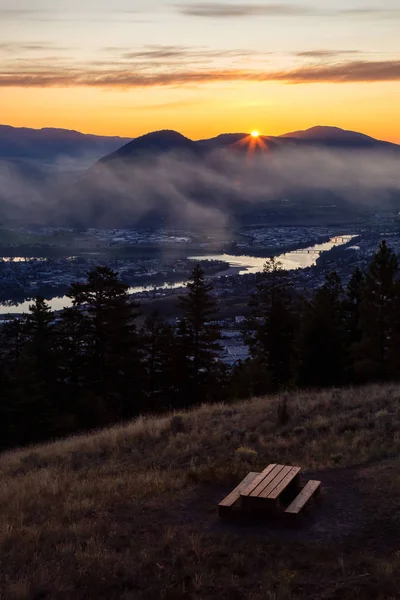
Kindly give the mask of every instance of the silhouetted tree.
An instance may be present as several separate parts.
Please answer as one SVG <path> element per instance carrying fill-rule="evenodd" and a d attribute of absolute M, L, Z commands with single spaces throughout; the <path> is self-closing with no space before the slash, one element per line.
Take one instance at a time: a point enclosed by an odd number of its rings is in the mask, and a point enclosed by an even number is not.
<path fill-rule="evenodd" d="M 213 288 L 211 284 L 205 283 L 205 273 L 198 264 L 192 272 L 187 288 L 188 294 L 179 297 L 179 306 L 183 313 L 180 326 L 178 330 L 178 353 L 184 353 L 186 357 L 184 365 L 188 372 L 182 375 L 188 384 L 186 404 L 194 404 L 205 400 L 218 394 L 218 380 L 221 375 L 221 370 L 218 364 L 218 360 L 221 350 L 220 340 L 222 339 L 221 330 L 219 326 L 215 321 L 217 317 L 217 304 L 211 293 Z"/>
<path fill-rule="evenodd" d="M 87 384 L 99 402 L 99 418 L 106 421 L 132 417 L 142 408 L 143 392 L 143 376 L 135 320 L 137 316 L 137 306 L 129 299 L 128 286 L 121 281 L 117 273 L 106 267 L 99 267 L 88 273 L 87 282 L 72 284 L 69 296 L 73 300 L 73 305 L 81 308 L 84 314 L 85 332 L 87 339 Z"/>
<path fill-rule="evenodd" d="M 258 286 L 249 303 L 250 312 L 245 325 L 245 340 L 249 346 L 252 358 L 256 360 L 260 369 L 265 369 L 269 375 L 269 390 L 276 390 L 293 382 L 296 368 L 296 353 L 295 349 L 298 321 L 296 312 L 295 297 L 287 271 L 283 270 L 282 263 L 273 258 L 266 261 L 263 272 L 264 276 L 262 281 Z"/>
<path fill-rule="evenodd" d="M 56 353 L 58 369 L 59 395 L 59 402 L 62 407 L 61 426 L 67 431 L 72 431 L 87 427 L 93 427 L 96 421 L 88 405 L 87 395 L 90 390 L 88 383 L 87 371 L 88 367 L 87 352 L 90 345 L 86 324 L 85 316 L 82 309 L 78 307 L 71 307 L 63 310 L 58 321 L 55 334 L 56 342 Z"/>
<path fill-rule="evenodd" d="M 399 315 L 398 270 L 398 259 L 392 251 L 383 240 L 366 273 L 363 297 L 361 305 L 361 322 L 362 335 L 358 355 L 358 369 L 361 375 L 369 379 L 384 380 L 396 371 L 398 349 L 394 347 L 398 327 Z"/>
<path fill-rule="evenodd" d="M 345 339 L 348 350 L 348 360 L 347 369 L 349 381 L 356 381 L 357 377 L 356 373 L 357 369 L 356 365 L 360 342 L 362 337 L 361 316 L 361 310 L 364 293 L 364 289 L 365 277 L 363 272 L 357 267 L 354 271 L 348 284 L 346 290 L 346 294 L 344 302 L 345 334 Z"/>
<path fill-rule="evenodd" d="M 340 385 L 345 382 L 346 348 L 343 303 L 343 292 L 340 277 L 334 272 L 327 276 L 325 284 L 315 292 L 314 296 L 308 307 L 304 318 L 300 349 L 301 361 L 299 375 L 299 384 L 309 386 L 321 386 Z"/>
<path fill-rule="evenodd" d="M 146 410 L 158 410 L 166 408 L 171 401 L 171 395 L 173 392 L 172 371 L 173 367 L 174 333 L 172 327 L 167 324 L 156 311 L 146 319 L 144 326 L 141 332 L 141 343 L 145 372 Z"/>
<path fill-rule="evenodd" d="M 46 439 L 55 433 L 54 428 L 57 411 L 56 391 L 57 367 L 54 349 L 54 319 L 50 307 L 42 297 L 38 297 L 30 307 L 24 326 L 25 336 L 23 355 L 23 365 L 19 372 L 20 381 L 17 385 L 18 392 L 16 400 L 19 414 L 21 415 L 19 433 L 22 443 L 29 441 L 38 441 Z"/>

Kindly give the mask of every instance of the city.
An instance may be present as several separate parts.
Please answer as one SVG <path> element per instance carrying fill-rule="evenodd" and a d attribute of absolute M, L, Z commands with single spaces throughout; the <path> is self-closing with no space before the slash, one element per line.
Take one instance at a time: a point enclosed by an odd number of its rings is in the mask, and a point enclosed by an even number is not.
<path fill-rule="evenodd" d="M 4 255 L 0 260 L 0 317 L 3 321 L 27 311 L 31 300 L 39 294 L 47 299 L 54 311 L 70 305 L 70 300 L 65 296 L 72 282 L 84 281 L 87 272 L 101 264 L 118 272 L 134 298 L 139 301 L 144 315 L 156 310 L 165 315 L 171 324 L 175 324 L 179 315 L 176 310 L 178 296 L 183 293 L 186 282 L 195 265 L 199 263 L 212 283 L 220 308 L 218 323 L 223 330 L 223 349 L 221 360 L 231 366 L 248 357 L 249 352 L 242 339 L 242 326 L 248 309 L 247 304 L 258 283 L 267 256 L 278 256 L 284 268 L 290 269 L 294 286 L 305 295 L 322 285 L 328 272 L 336 271 L 346 285 L 355 267 L 365 268 L 382 239 L 386 239 L 395 252 L 400 253 L 400 232 L 397 227 L 386 223 L 377 225 L 373 222 L 363 227 L 354 226 L 343 234 L 333 228 L 311 227 L 249 227 L 234 235 L 225 234 L 211 239 L 188 231 L 146 230 L 104 230 L 92 229 L 82 232 L 66 229 L 43 228 L 39 231 L 14 231 L 16 237 L 24 235 L 23 245 L 8 235 L 9 243 L 1 249 Z M 37 255 L 31 258 L 22 256 L 21 249 Z M 64 256 L 72 251 L 75 256 Z M 202 252 L 200 257 L 190 256 Z M 40 244 L 34 243 L 40 236 Z"/>

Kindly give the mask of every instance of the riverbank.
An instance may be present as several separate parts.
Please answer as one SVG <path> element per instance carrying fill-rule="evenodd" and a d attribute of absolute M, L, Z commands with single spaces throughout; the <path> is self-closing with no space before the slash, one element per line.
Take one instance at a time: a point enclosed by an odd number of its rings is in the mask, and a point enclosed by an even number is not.
<path fill-rule="evenodd" d="M 266 259 L 248 255 L 238 256 L 226 254 L 214 255 L 204 254 L 200 256 L 191 256 L 186 259 L 195 262 L 212 261 L 228 264 L 230 268 L 211 274 L 215 280 L 222 279 L 225 284 L 227 279 L 233 280 L 244 274 L 254 274 L 262 272 Z M 299 248 L 290 252 L 277 256 L 285 269 L 290 270 L 303 269 L 315 266 L 318 258 L 322 253 L 327 252 L 338 246 L 350 243 L 354 236 L 347 235 L 333 237 L 327 242 L 304 248 Z M 175 281 L 168 281 L 159 285 L 149 284 L 130 287 L 129 293 L 140 298 L 152 299 L 165 295 L 186 285 L 187 281 L 178 277 Z M 0 315 L 16 315 L 27 312 L 32 300 L 26 300 L 13 306 L 7 305 L 0 306 Z M 61 310 L 66 307 L 71 306 L 71 300 L 66 296 L 48 298 L 48 303 L 53 311 Z"/>

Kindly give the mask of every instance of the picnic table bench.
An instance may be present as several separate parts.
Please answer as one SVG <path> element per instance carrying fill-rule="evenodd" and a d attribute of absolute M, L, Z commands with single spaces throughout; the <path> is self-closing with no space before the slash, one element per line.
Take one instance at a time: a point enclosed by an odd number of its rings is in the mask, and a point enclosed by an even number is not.
<path fill-rule="evenodd" d="M 311 500 L 319 493 L 321 481 L 309 481 L 303 488 L 300 479 L 300 467 L 275 464 L 270 464 L 261 473 L 251 472 L 244 479 L 234 490 L 219 503 L 219 514 L 222 518 L 230 516 L 234 513 L 253 513 L 278 515 L 279 514 L 295 516 L 301 514 Z"/>

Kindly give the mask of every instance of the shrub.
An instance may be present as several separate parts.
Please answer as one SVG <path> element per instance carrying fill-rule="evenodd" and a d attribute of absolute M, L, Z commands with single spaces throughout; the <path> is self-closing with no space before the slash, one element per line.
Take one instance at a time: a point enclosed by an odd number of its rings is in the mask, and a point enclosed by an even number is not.
<path fill-rule="evenodd" d="M 246 447 L 240 447 L 235 451 L 235 455 L 238 459 L 242 460 L 246 460 L 250 462 L 256 459 L 258 455 L 256 451 L 250 448 Z"/>
<path fill-rule="evenodd" d="M 279 426 L 283 426 L 287 424 L 289 422 L 290 418 L 288 407 L 288 397 L 285 395 L 279 403 L 277 409 L 277 418 L 278 424 Z"/>
<path fill-rule="evenodd" d="M 185 425 L 184 416 L 180 414 L 176 414 L 171 417 L 170 426 L 172 432 L 176 434 L 177 433 L 181 433 L 185 431 Z"/>

